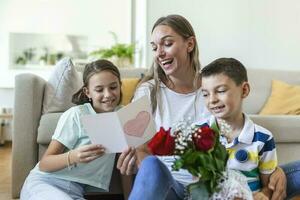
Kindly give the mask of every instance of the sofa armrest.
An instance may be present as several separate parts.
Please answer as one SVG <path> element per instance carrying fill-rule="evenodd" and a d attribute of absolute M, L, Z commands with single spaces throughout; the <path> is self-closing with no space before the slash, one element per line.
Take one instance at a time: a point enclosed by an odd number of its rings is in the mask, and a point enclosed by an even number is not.
<path fill-rule="evenodd" d="M 31 169 L 35 166 L 38 160 L 37 130 L 38 128 L 42 110 L 43 93 L 46 82 L 45 80 L 33 74 L 20 74 L 15 77 L 15 82 L 14 109 L 14 113 L 12 153 L 12 197 L 15 198 L 19 196 L 21 188 L 25 179 L 29 173 Z"/>

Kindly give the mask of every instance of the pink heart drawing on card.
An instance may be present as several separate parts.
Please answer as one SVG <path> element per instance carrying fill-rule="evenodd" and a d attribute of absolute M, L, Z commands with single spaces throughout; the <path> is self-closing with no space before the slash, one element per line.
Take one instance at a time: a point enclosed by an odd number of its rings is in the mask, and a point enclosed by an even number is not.
<path fill-rule="evenodd" d="M 142 111 L 138 113 L 134 119 L 129 120 L 125 123 L 123 128 L 125 133 L 125 134 L 136 137 L 141 137 L 143 136 L 146 129 L 147 128 L 150 121 L 150 114 L 146 111 Z"/>

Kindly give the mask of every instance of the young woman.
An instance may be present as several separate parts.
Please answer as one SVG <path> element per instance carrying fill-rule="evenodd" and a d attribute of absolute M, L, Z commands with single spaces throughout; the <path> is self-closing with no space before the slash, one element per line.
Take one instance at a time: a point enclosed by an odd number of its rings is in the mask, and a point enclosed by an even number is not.
<path fill-rule="evenodd" d="M 73 97 L 72 102 L 77 105 L 64 112 L 59 120 L 54 134 L 48 148 L 40 161 L 28 176 L 23 186 L 21 193 L 21 199 L 65 199 L 83 199 L 84 188 L 87 184 L 108 191 L 115 159 L 115 154 L 104 154 L 105 150 L 102 145 L 91 144 L 89 138 L 85 132 L 81 123 L 80 118 L 82 115 L 113 111 L 117 109 L 122 97 L 120 74 L 117 67 L 110 62 L 105 60 L 97 60 L 97 61 L 87 64 L 83 73 L 83 86 Z"/>
<path fill-rule="evenodd" d="M 144 95 L 148 95 L 152 103 L 153 113 L 157 130 L 162 126 L 167 129 L 180 120 L 189 117 L 192 121 L 200 123 L 209 115 L 205 108 L 204 101 L 200 94 L 201 81 L 199 57 L 197 42 L 193 28 L 185 18 L 179 15 L 168 15 L 170 16 L 158 18 L 152 29 L 151 44 L 154 56 L 153 63 L 150 74 L 143 79 L 142 83 L 135 93 L 134 100 Z M 192 177 L 188 172 L 183 170 L 176 172 L 169 170 L 173 162 L 173 157 L 155 157 L 150 155 L 146 145 L 137 149 L 137 156 L 139 169 L 130 198 L 131 199 L 138 199 L 142 197 L 145 199 L 184 199 L 184 186 L 192 182 Z M 270 187 L 275 187 L 273 195 L 274 199 L 282 198 L 284 195 L 286 180 L 282 170 L 279 167 L 272 175 L 270 181 Z M 118 161 L 118 167 L 122 173 L 131 174 L 134 170 L 134 161 L 136 157 L 133 153 L 133 150 L 129 150 L 122 153 Z M 146 175 L 147 179 L 142 177 Z"/>

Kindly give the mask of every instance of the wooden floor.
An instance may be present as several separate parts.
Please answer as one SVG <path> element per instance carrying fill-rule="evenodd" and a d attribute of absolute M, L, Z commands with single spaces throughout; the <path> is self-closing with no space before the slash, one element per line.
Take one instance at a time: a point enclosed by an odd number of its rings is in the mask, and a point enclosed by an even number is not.
<path fill-rule="evenodd" d="M 12 199 L 11 196 L 11 144 L 10 142 L 6 142 L 4 146 L 0 146 L 0 200 L 8 200 Z"/>

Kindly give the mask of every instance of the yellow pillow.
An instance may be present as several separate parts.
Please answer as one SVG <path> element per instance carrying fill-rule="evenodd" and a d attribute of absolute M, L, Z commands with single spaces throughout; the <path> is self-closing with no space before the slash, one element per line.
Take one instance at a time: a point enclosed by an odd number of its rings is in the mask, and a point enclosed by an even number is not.
<path fill-rule="evenodd" d="M 295 115 L 299 115 L 300 113 L 300 86 L 296 86 L 290 85 L 282 81 L 277 80 L 273 80 L 272 83 L 272 91 L 271 95 L 268 99 L 262 110 L 261 110 L 259 114 L 264 115 L 274 115 L 278 114 Z"/>
<path fill-rule="evenodd" d="M 133 95 L 135 91 L 136 87 L 140 80 L 139 78 L 124 78 L 126 79 L 122 79 L 122 88 L 121 86 L 123 96 L 122 98 L 121 105 L 126 105 L 130 102 Z"/>

